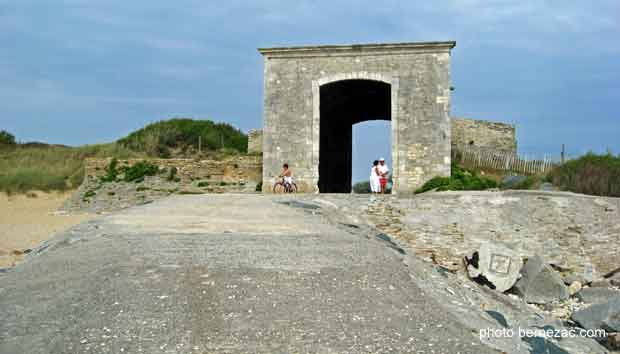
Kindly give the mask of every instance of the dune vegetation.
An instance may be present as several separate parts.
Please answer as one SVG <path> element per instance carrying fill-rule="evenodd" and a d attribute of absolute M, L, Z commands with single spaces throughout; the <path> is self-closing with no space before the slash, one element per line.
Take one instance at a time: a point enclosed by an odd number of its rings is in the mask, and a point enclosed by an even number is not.
<path fill-rule="evenodd" d="M 9 193 L 24 193 L 32 190 L 59 191 L 78 187 L 83 179 L 83 163 L 85 158 L 115 158 L 119 159 L 149 157 L 210 157 L 244 153 L 247 149 L 247 137 L 244 133 L 228 124 L 214 122 L 207 120 L 179 119 L 171 119 L 150 124 L 113 143 L 73 147 L 40 143 L 18 143 L 13 135 L 5 131 L 0 131 L 0 190 Z"/>
<path fill-rule="evenodd" d="M 570 160 L 565 163 L 554 168 L 547 177 L 548 180 L 562 189 L 578 193 L 603 196 L 620 197 L 620 155 L 588 153 L 580 158 Z"/>

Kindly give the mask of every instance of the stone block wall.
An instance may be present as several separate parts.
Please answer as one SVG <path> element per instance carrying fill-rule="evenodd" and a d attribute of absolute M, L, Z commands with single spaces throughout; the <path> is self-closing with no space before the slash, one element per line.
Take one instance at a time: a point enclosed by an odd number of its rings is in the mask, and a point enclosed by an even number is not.
<path fill-rule="evenodd" d="M 118 167 L 130 166 L 140 161 L 147 161 L 157 166 L 161 169 L 169 170 L 173 167 L 177 169 L 176 175 L 179 179 L 180 186 L 190 186 L 197 181 L 202 181 L 212 184 L 232 187 L 235 186 L 244 188 L 234 188 L 238 190 L 255 191 L 256 185 L 262 181 L 262 158 L 259 156 L 237 156 L 220 160 L 171 159 L 131 159 L 118 161 Z M 85 181 L 96 179 L 106 174 L 105 169 L 110 163 L 112 159 L 91 159 L 85 160 Z"/>
<path fill-rule="evenodd" d="M 510 124 L 480 120 L 457 118 L 452 118 L 452 147 L 460 147 L 470 145 L 478 147 L 492 148 L 498 150 L 516 153 L 517 148 L 516 135 L 516 130 L 514 125 Z"/>
<path fill-rule="evenodd" d="M 260 129 L 249 130 L 251 131 L 248 134 L 248 153 L 262 153 L 263 149 L 263 131 Z"/>
<path fill-rule="evenodd" d="M 270 191 L 274 178 L 280 171 L 282 162 L 288 162 L 295 172 L 299 189 L 308 192 L 318 191 L 319 174 L 320 116 L 320 91 L 322 87 L 331 83 L 348 80 L 365 80 L 378 81 L 389 84 L 391 91 L 392 151 L 394 190 L 399 193 L 410 193 L 434 176 L 446 176 L 450 174 L 451 149 L 450 144 L 450 51 L 455 42 L 435 43 L 335 46 L 259 49 L 264 57 L 265 72 L 264 83 L 264 102 L 263 191 Z"/>

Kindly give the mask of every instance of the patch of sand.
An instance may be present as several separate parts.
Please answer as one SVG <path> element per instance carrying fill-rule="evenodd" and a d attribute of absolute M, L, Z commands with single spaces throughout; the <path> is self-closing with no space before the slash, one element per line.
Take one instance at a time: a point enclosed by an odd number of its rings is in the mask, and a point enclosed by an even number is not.
<path fill-rule="evenodd" d="M 92 218 L 94 214 L 65 215 L 55 212 L 69 196 L 71 192 L 59 193 L 53 193 L 35 192 L 28 195 L 19 194 L 9 196 L 0 192 L 0 268 L 10 267 L 23 258 L 22 251 L 34 248 L 57 233 L 65 230 L 85 220 Z"/>

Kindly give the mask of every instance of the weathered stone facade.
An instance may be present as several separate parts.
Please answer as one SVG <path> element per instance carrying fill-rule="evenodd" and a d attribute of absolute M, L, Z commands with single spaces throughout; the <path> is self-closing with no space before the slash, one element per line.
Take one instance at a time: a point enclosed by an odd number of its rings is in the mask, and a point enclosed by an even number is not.
<path fill-rule="evenodd" d="M 254 129 L 249 131 L 248 136 L 248 153 L 262 153 L 263 137 L 263 131 L 260 129 Z"/>
<path fill-rule="evenodd" d="M 480 120 L 457 118 L 452 118 L 452 146 L 455 147 L 471 146 L 492 148 L 494 149 L 516 153 L 517 149 L 516 134 L 516 130 L 514 125 L 510 124 Z"/>
<path fill-rule="evenodd" d="M 264 86 L 263 191 L 270 191 L 283 162 L 289 163 L 294 171 L 299 190 L 307 192 L 347 192 L 350 188 L 350 180 L 346 180 L 351 169 L 351 127 L 354 123 L 375 119 L 391 120 L 392 133 L 393 189 L 394 193 L 410 193 L 434 176 L 446 176 L 450 174 L 451 137 L 450 128 L 450 53 L 456 42 L 432 42 L 428 43 L 299 47 L 259 49 L 264 58 Z"/>

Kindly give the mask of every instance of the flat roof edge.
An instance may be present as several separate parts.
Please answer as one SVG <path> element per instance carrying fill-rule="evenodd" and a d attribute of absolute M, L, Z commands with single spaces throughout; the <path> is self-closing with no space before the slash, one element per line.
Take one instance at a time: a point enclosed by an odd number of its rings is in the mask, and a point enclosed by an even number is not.
<path fill-rule="evenodd" d="M 445 50 L 450 50 L 456 46 L 456 41 L 445 41 L 441 42 L 415 42 L 393 43 L 369 44 L 332 45 L 301 46 L 281 47 L 257 48 L 262 55 L 279 55 L 302 54 L 329 53 L 348 53 L 361 52 L 384 51 L 396 50 L 401 51 L 423 51 L 436 50 L 440 51 Z"/>

